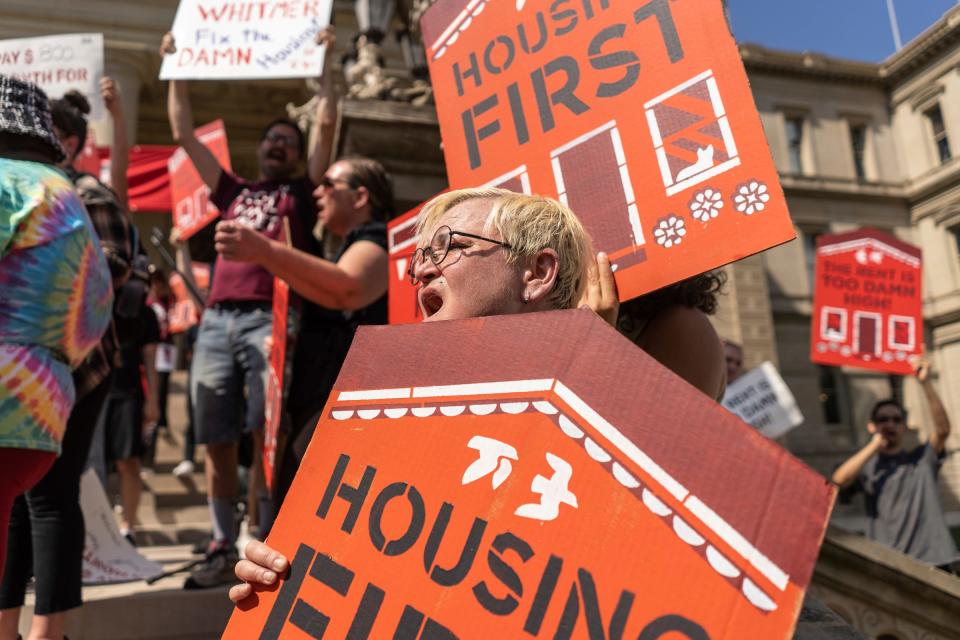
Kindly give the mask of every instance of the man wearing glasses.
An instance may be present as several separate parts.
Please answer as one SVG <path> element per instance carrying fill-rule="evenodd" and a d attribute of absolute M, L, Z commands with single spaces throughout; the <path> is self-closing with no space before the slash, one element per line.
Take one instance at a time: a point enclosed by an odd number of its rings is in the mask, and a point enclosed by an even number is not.
<path fill-rule="evenodd" d="M 268 356 L 265 343 L 272 330 L 273 274 L 259 264 L 229 259 L 218 242 L 218 256 L 194 351 L 190 392 L 194 409 L 197 442 L 206 445 L 206 484 L 214 536 L 207 553 L 207 561 L 194 570 L 185 588 L 206 588 L 232 581 L 232 568 L 237 560 L 235 506 L 239 493 L 238 470 L 238 447 L 242 434 L 252 433 L 255 456 L 262 448 L 266 378 Z M 168 115 L 174 139 L 182 146 L 211 192 L 210 200 L 220 211 L 221 225 L 227 231 L 244 229 L 271 240 L 280 240 L 285 228 L 290 236 L 285 240 L 301 250 L 311 246 L 311 233 L 318 217 L 317 203 L 312 195 L 328 167 L 336 115 L 336 100 L 330 75 L 325 69 L 318 94 L 317 123 L 321 130 L 307 158 L 305 138 L 296 123 L 286 118 L 274 119 L 263 130 L 257 148 L 258 177 L 250 182 L 224 169 L 209 149 L 195 135 L 187 83 L 171 80 L 168 95 Z M 262 478 L 251 478 L 250 490 L 257 495 L 260 530 L 268 528 L 273 510 Z M 172 35 L 165 35 L 160 54 L 176 52 Z M 304 158 L 308 164 L 306 176 L 295 176 Z M 330 42 L 332 31 L 322 32 L 317 43 Z"/>
<path fill-rule="evenodd" d="M 880 401 L 873 407 L 867 429 L 873 435 L 868 444 L 838 467 L 831 479 L 848 495 L 860 491 L 865 494 L 867 511 L 867 536 L 915 558 L 954 573 L 958 552 L 946 523 L 937 488 L 937 475 L 944 456 L 945 446 L 951 427 L 946 411 L 928 376 L 928 363 L 921 363 L 915 372 L 927 399 L 934 424 L 934 430 L 927 443 L 908 450 L 904 447 L 907 434 L 906 412 L 898 401 L 891 399 Z"/>

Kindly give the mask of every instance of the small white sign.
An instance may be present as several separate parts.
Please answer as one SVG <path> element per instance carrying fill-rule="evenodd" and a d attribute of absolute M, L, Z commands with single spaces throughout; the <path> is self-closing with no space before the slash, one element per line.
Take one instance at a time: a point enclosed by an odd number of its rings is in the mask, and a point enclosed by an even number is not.
<path fill-rule="evenodd" d="M 155 358 L 155 368 L 158 373 L 169 373 L 174 370 L 177 358 L 177 349 L 175 345 L 167 343 L 160 343 L 156 345 Z"/>
<path fill-rule="evenodd" d="M 222 0 L 216 3 L 203 0 L 181 0 L 171 29 L 176 41 L 177 51 L 164 57 L 159 79 L 249 79 L 317 77 L 323 69 L 325 47 L 315 45 L 315 35 L 330 23 L 333 0 L 263 0 L 256 2 L 245 0 Z"/>
<path fill-rule="evenodd" d="M 722 403 L 727 409 L 758 430 L 767 438 L 776 438 L 802 423 L 804 419 L 791 392 L 772 363 L 766 361 L 758 367 L 742 375 L 728 385 Z"/>
<path fill-rule="evenodd" d="M 0 41 L 0 74 L 32 82 L 40 86 L 51 100 L 62 97 L 70 88 L 82 92 L 91 104 L 91 120 L 98 120 L 105 116 L 105 109 L 100 95 L 99 84 L 104 68 L 104 56 L 103 37 L 101 33 L 85 33 L 15 39 Z"/>
<path fill-rule="evenodd" d="M 93 469 L 88 469 L 81 477 L 80 500 L 85 526 L 85 543 L 83 552 L 82 581 L 84 585 L 92 585 L 134 581 L 146 579 L 163 573 L 163 566 L 142 556 L 126 539 L 121 536 L 102 485 Z"/>

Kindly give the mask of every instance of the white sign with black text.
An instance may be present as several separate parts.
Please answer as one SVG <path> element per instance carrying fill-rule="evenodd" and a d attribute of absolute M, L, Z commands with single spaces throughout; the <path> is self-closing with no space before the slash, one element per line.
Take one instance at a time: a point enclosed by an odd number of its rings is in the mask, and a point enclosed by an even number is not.
<path fill-rule="evenodd" d="M 792 394 L 773 364 L 767 361 L 749 372 L 742 375 L 728 385 L 722 403 L 727 409 L 758 430 L 767 438 L 776 438 L 802 423 L 804 419 Z"/>

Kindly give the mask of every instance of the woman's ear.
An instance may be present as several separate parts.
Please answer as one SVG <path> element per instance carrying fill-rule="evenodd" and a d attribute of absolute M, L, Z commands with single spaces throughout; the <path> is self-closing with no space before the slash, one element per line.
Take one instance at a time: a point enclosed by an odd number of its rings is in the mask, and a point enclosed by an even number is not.
<path fill-rule="evenodd" d="M 79 147 L 79 137 L 75 135 L 70 135 L 62 139 L 61 143 L 64 148 L 66 157 L 72 162 L 81 149 Z"/>
<path fill-rule="evenodd" d="M 556 284 L 559 268 L 559 258 L 557 252 L 550 248 L 543 248 L 529 259 L 523 275 L 523 299 L 530 304 L 538 304 L 545 309 L 549 307 L 548 300 Z"/>
<path fill-rule="evenodd" d="M 369 192 L 366 187 L 360 186 L 355 189 L 357 196 L 354 205 L 356 209 L 361 209 L 370 202 Z"/>

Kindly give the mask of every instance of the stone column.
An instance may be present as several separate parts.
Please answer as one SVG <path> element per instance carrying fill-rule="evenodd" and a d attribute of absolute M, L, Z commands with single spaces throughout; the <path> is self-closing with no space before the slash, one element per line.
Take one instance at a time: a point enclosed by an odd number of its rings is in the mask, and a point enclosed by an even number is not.
<path fill-rule="evenodd" d="M 107 42 L 105 46 L 105 75 L 112 77 L 117 85 L 125 118 L 127 141 L 130 146 L 136 144 L 137 127 L 139 115 L 140 90 L 142 85 L 156 70 L 156 65 L 143 45 L 131 43 Z M 114 124 L 108 114 L 103 119 L 90 122 L 90 127 L 96 137 L 97 144 L 103 146 L 111 144 Z"/>

